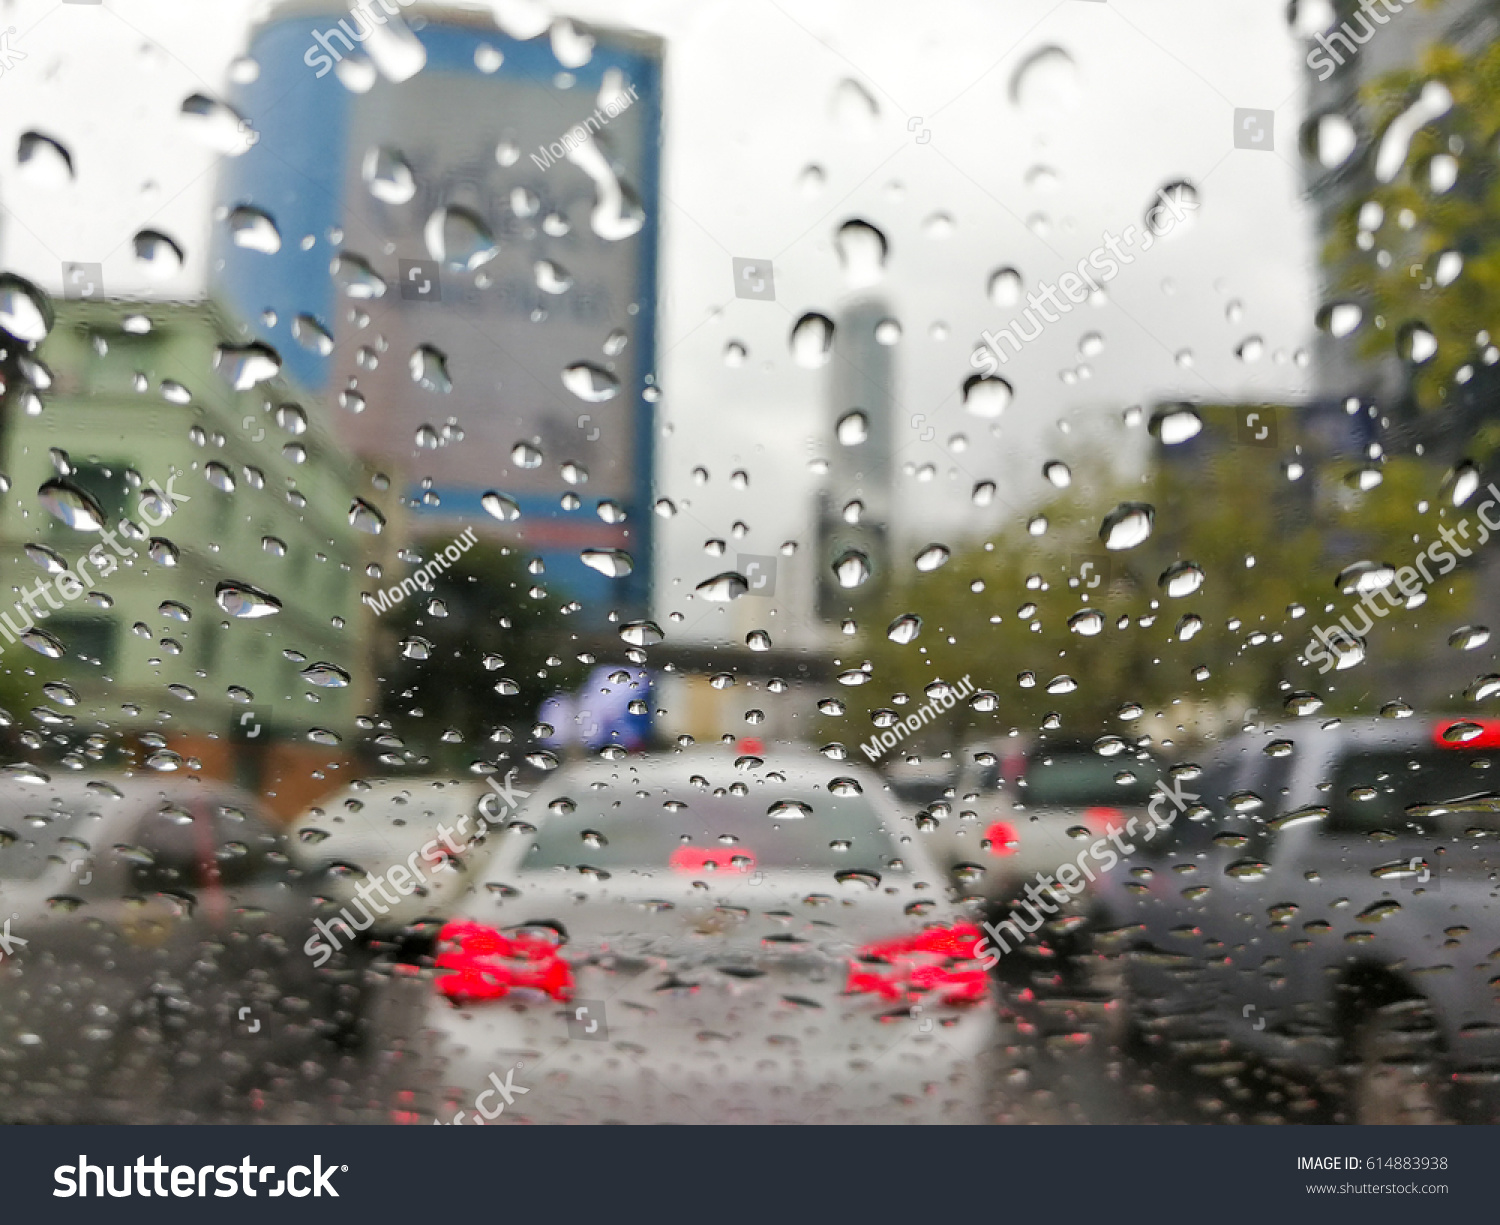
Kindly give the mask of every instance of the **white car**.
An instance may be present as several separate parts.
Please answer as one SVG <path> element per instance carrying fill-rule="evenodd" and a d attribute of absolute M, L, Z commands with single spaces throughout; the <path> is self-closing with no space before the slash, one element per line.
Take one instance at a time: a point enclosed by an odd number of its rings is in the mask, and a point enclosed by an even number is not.
<path fill-rule="evenodd" d="M 416 878 L 413 891 L 386 889 L 383 915 L 372 915 L 376 934 L 394 934 L 422 919 L 447 914 L 472 883 L 474 872 L 488 854 L 488 841 L 480 836 L 480 802 L 493 793 L 483 782 L 430 779 L 381 779 L 357 782 L 297 817 L 288 835 L 292 856 L 304 872 L 321 874 L 318 884 L 332 914 L 351 904 L 369 875 L 383 881 L 394 868 L 403 867 Z"/>
<path fill-rule="evenodd" d="M 796 750 L 771 749 L 762 765 L 722 749 L 589 762 L 562 770 L 528 800 L 438 946 L 435 966 L 407 979 L 407 1005 L 426 1015 L 393 1090 L 407 1117 L 442 1121 L 825 1122 L 981 1121 L 984 1116 L 998 1026 L 990 981 L 972 954 L 980 933 L 946 897 L 942 874 L 924 852 L 913 822 L 888 803 L 871 773 Z"/>

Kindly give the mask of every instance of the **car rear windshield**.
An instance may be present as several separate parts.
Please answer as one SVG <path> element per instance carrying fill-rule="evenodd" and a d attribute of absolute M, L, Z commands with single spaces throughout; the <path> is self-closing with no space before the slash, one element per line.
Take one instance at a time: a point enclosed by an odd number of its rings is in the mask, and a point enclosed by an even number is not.
<path fill-rule="evenodd" d="M 1349 755 L 1337 765 L 1331 793 L 1329 828 L 1347 830 L 1431 831 L 1457 836 L 1467 829 L 1500 830 L 1500 764 L 1495 764 L 1500 752 L 1425 747 L 1411 750 L 1387 750 Z"/>
<path fill-rule="evenodd" d="M 667 808 L 678 796 L 631 797 L 603 810 L 582 800 L 574 813 L 546 816 L 524 865 L 527 870 L 590 867 L 698 870 L 710 857 L 720 870 L 741 867 L 814 870 L 869 869 L 889 872 L 898 853 L 875 808 L 861 796 L 836 797 L 822 792 L 792 791 L 749 795 L 691 797 L 683 809 Z M 731 864 L 734 856 L 743 857 L 748 863 Z"/>
<path fill-rule="evenodd" d="M 1076 807 L 1144 804 L 1162 771 L 1159 763 L 1128 758 L 1106 758 L 1092 752 L 1052 753 L 1032 759 L 1026 769 L 1022 799 L 1030 807 Z"/>

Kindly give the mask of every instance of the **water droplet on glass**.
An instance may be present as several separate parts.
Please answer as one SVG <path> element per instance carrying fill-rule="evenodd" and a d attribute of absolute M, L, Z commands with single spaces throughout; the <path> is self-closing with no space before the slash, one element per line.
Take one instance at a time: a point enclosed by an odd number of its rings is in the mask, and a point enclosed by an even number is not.
<path fill-rule="evenodd" d="M 837 423 L 836 434 L 839 442 L 846 446 L 858 445 L 866 441 L 869 435 L 867 416 L 857 409 L 843 415 Z"/>
<path fill-rule="evenodd" d="M 633 570 L 633 560 L 626 551 L 615 549 L 585 549 L 580 554 L 580 558 L 586 566 L 610 578 L 618 578 L 628 576 Z"/>
<path fill-rule="evenodd" d="M 567 292 L 573 286 L 573 278 L 561 265 L 549 260 L 537 260 L 533 266 L 533 277 L 537 288 L 550 295 L 559 296 Z"/>
<path fill-rule="evenodd" d="M 1159 576 L 1158 584 L 1171 598 L 1181 598 L 1194 594 L 1202 585 L 1205 578 L 1204 572 L 1196 563 L 1189 561 L 1179 561 L 1170 566 Z"/>
<path fill-rule="evenodd" d="M 876 130 L 880 108 L 871 93 L 861 84 L 851 79 L 844 79 L 836 87 L 833 94 L 831 106 L 834 121 L 849 135 L 863 139 L 869 138 Z"/>
<path fill-rule="evenodd" d="M 1015 306 L 1021 299 L 1024 286 L 1019 272 L 1014 267 L 1003 267 L 992 272 L 988 279 L 986 289 L 990 302 L 998 307 L 1007 308 Z"/>
<path fill-rule="evenodd" d="M 918 637 L 922 626 L 922 619 L 919 615 L 912 613 L 900 615 L 888 627 L 887 636 L 891 641 L 901 644 L 910 643 Z"/>
<path fill-rule="evenodd" d="M 301 671 L 301 676 L 311 685 L 329 688 L 338 688 L 347 687 L 351 682 L 351 676 L 347 671 L 328 662 L 320 661 L 310 665 Z"/>
<path fill-rule="evenodd" d="M 166 281 L 177 275 L 182 269 L 185 259 L 182 249 L 173 239 L 157 230 L 141 230 L 133 239 L 133 248 L 136 264 L 148 279 L 159 282 Z"/>
<path fill-rule="evenodd" d="M 100 532 L 105 525 L 106 517 L 101 505 L 88 493 L 64 478 L 56 478 L 41 485 L 37 495 L 39 504 L 61 522 L 74 530 L 84 532 Z"/>
<path fill-rule="evenodd" d="M 216 350 L 214 361 L 215 367 L 235 391 L 247 390 L 276 376 L 281 368 L 281 360 L 274 350 L 262 343 L 243 346 L 222 345 Z"/>
<path fill-rule="evenodd" d="M 263 211 L 249 206 L 239 206 L 230 213 L 228 221 L 233 242 L 236 246 L 265 254 L 274 254 L 281 249 L 282 241 L 281 235 L 272 217 Z"/>
<path fill-rule="evenodd" d="M 367 152 L 362 164 L 362 178 L 371 195 L 384 203 L 398 205 L 408 203 L 416 194 L 416 185 L 411 169 L 400 153 L 390 148 L 372 147 Z"/>
<path fill-rule="evenodd" d="M 232 493 L 236 487 L 233 475 L 225 465 L 216 461 L 210 461 L 204 468 L 205 478 L 211 486 L 225 493 Z"/>
<path fill-rule="evenodd" d="M 1366 560 L 1361 560 L 1343 568 L 1336 577 L 1335 585 L 1341 593 L 1346 594 L 1374 592 L 1388 587 L 1395 581 L 1397 572 L 1393 565 Z"/>
<path fill-rule="evenodd" d="M 888 246 L 885 236 L 878 228 L 863 220 L 855 219 L 844 223 L 837 232 L 835 242 L 847 286 L 854 289 L 865 288 L 878 283 L 883 275 Z"/>
<path fill-rule="evenodd" d="M 1043 465 L 1043 476 L 1054 486 L 1058 488 L 1066 488 L 1070 486 L 1072 481 L 1072 474 L 1068 465 L 1059 461 L 1049 461 Z"/>
<path fill-rule="evenodd" d="M 731 570 L 712 577 L 699 584 L 694 590 L 703 599 L 715 602 L 728 602 L 744 594 L 750 588 L 745 576 Z"/>
<path fill-rule="evenodd" d="M 949 560 L 951 553 L 947 547 L 939 543 L 934 543 L 929 545 L 916 555 L 914 560 L 916 567 L 919 571 L 928 572 L 938 569 Z"/>
<path fill-rule="evenodd" d="M 868 580 L 871 574 L 871 567 L 868 557 L 861 551 L 854 549 L 846 549 L 832 564 L 833 571 L 841 587 L 846 588 L 856 588 Z"/>
<path fill-rule="evenodd" d="M 1359 326 L 1363 318 L 1362 308 L 1354 302 L 1333 302 L 1322 307 L 1317 313 L 1316 323 L 1319 328 L 1335 338 L 1343 338 L 1352 334 Z"/>
<path fill-rule="evenodd" d="M 1055 118 L 1073 111 L 1079 104 L 1081 97 L 1081 84 L 1076 64 L 1063 48 L 1047 44 L 1026 56 L 1016 68 L 1009 82 L 1009 99 L 1034 121 Z"/>
<path fill-rule="evenodd" d="M 374 535 L 382 532 L 386 522 L 384 515 L 376 508 L 361 498 L 355 497 L 348 511 L 348 522 L 359 531 Z"/>
<path fill-rule="evenodd" d="M 608 371 L 587 363 L 578 363 L 564 369 L 561 373 L 562 382 L 565 388 L 586 403 L 601 403 L 614 398 L 620 390 L 619 381 Z"/>
<path fill-rule="evenodd" d="M 1352 124 L 1344 115 L 1334 111 L 1321 116 L 1307 127 L 1304 138 L 1305 152 L 1316 160 L 1324 170 L 1335 169 L 1347 161 L 1357 146 L 1357 134 Z"/>
<path fill-rule="evenodd" d="M 642 647 L 654 645 L 664 640 L 665 634 L 655 622 L 647 620 L 627 622 L 619 630 L 619 637 L 631 646 Z"/>
<path fill-rule="evenodd" d="M 499 244 L 478 214 L 459 206 L 447 206 L 433 211 L 424 228 L 424 243 L 431 258 L 456 271 L 472 272 L 495 258 L 499 251 Z"/>
<path fill-rule="evenodd" d="M 452 383 L 448 372 L 446 355 L 433 346 L 424 344 L 418 346 L 410 356 L 408 366 L 412 381 L 428 391 L 438 393 L 449 393 L 452 389 Z"/>
<path fill-rule="evenodd" d="M 1005 380 L 995 376 L 973 376 L 966 380 L 962 389 L 963 404 L 967 412 L 976 417 L 987 419 L 997 419 L 1009 405 L 1013 393 L 1011 385 Z"/>
<path fill-rule="evenodd" d="M 22 343 L 35 344 L 45 339 L 52 325 L 53 314 L 50 302 L 45 294 L 34 285 L 13 274 L 0 274 L 0 327 Z"/>
<path fill-rule="evenodd" d="M 183 128 L 200 144 L 217 152 L 231 156 L 240 156 L 258 140 L 258 135 L 244 118 L 229 106 L 200 94 L 195 93 L 186 98 L 182 104 L 180 112 Z"/>
<path fill-rule="evenodd" d="M 334 338 L 313 316 L 299 313 L 293 320 L 291 329 L 294 339 L 309 351 L 325 357 L 331 354 L 334 348 Z"/>
<path fill-rule="evenodd" d="M 484 510 L 497 520 L 508 522 L 519 518 L 521 513 L 519 505 L 513 497 L 494 491 L 489 491 L 482 495 L 481 504 Z"/>
<path fill-rule="evenodd" d="M 1426 324 L 1413 321 L 1404 325 L 1397 333 L 1397 350 L 1401 357 L 1415 365 L 1425 364 L 1437 354 L 1438 345 L 1436 337 Z"/>
<path fill-rule="evenodd" d="M 1189 405 L 1175 405 L 1154 412 L 1148 424 L 1148 431 L 1164 445 L 1171 446 L 1180 444 L 1198 435 L 1203 427 L 1202 417 Z"/>
<path fill-rule="evenodd" d="M 1482 626 L 1462 626 L 1451 635 L 1448 640 L 1449 646 L 1461 650 L 1474 650 L 1488 642 L 1490 635 L 1489 628 Z"/>
<path fill-rule="evenodd" d="M 57 190 L 68 186 L 75 177 L 71 154 L 61 142 L 35 131 L 27 131 L 19 138 L 16 157 L 19 176 L 28 187 L 46 190 Z"/>
<path fill-rule="evenodd" d="M 1107 549 L 1119 551 L 1136 547 L 1149 538 L 1153 530 L 1155 510 L 1150 504 L 1129 502 L 1120 504 L 1104 518 L 1098 536 Z"/>
<path fill-rule="evenodd" d="M 233 617 L 247 619 L 261 618 L 279 613 L 282 607 L 281 602 L 276 597 L 247 584 L 231 582 L 220 582 L 215 589 L 215 599 L 222 610 Z"/>
<path fill-rule="evenodd" d="M 1284 702 L 1284 708 L 1288 713 L 1298 717 L 1314 714 L 1323 707 L 1323 699 L 1318 695 L 1308 691 L 1297 691 L 1288 695 Z"/>
<path fill-rule="evenodd" d="M 273 416 L 277 425 L 286 432 L 294 436 L 299 436 L 307 431 L 308 424 L 306 415 L 300 407 L 294 404 L 287 403 L 278 405 Z"/>
<path fill-rule="evenodd" d="M 1153 198 L 1145 213 L 1145 223 L 1152 233 L 1160 237 L 1179 234 L 1192 227 L 1196 219 L 1199 199 L 1199 193 L 1194 185 L 1186 181 L 1176 181 L 1164 185 Z"/>
<path fill-rule="evenodd" d="M 1096 609 L 1085 609 L 1077 612 L 1068 619 L 1068 628 L 1074 632 L 1084 636 L 1095 636 L 1101 633 L 1105 624 L 1103 616 Z"/>
<path fill-rule="evenodd" d="M 386 283 L 364 258 L 349 252 L 341 252 L 331 260 L 330 271 L 345 296 L 353 300 L 371 300 L 383 297 L 387 289 Z"/>
<path fill-rule="evenodd" d="M 176 545 L 164 538 L 152 536 L 148 542 L 147 551 L 149 557 L 160 566 L 171 568 L 177 566 L 180 560 L 180 552 Z"/>
<path fill-rule="evenodd" d="M 793 327 L 790 338 L 790 349 L 795 364 L 802 368 L 813 369 L 825 365 L 830 358 L 834 329 L 832 321 L 825 316 L 814 312 L 802 315 Z"/>

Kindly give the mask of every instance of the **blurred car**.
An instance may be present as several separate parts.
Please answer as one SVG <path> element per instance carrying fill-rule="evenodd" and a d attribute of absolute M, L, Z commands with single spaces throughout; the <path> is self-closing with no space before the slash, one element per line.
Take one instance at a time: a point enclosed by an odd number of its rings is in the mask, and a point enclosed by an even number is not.
<path fill-rule="evenodd" d="M 267 820 L 252 797 L 220 784 L 119 776 L 48 780 L 40 772 L 12 773 L 0 795 L 0 913 L 7 916 L 0 945 L 0 1117 L 14 1121 L 100 1121 L 121 1110 L 130 1121 L 149 1121 L 154 1114 L 231 1105 L 249 1084 L 315 1055 L 334 1065 L 336 1051 L 322 1039 L 353 1034 L 365 999 L 359 975 L 343 958 L 319 972 L 301 950 L 313 910 L 311 892 L 295 877 L 281 831 Z"/>
<path fill-rule="evenodd" d="M 422 1031 L 395 1088 L 415 1117 L 465 1121 L 976 1121 L 983 1117 L 998 1026 L 988 978 L 972 956 L 981 933 L 946 899 L 942 876 L 924 852 L 914 824 L 883 800 L 876 777 L 857 767 L 773 747 L 763 763 L 739 769 L 730 750 L 696 751 L 568 766 L 531 798 L 505 835 L 472 897 L 439 937 L 434 962 L 413 982 Z"/>
<path fill-rule="evenodd" d="M 1128 750 L 1106 757 L 1089 744 L 1042 745 L 1023 752 L 1012 743 L 1002 742 L 1000 754 L 982 749 L 970 753 L 956 785 L 956 812 L 950 805 L 917 817 L 928 849 L 951 876 L 963 896 L 981 898 L 991 910 L 1009 907 L 1038 872 L 1049 873 L 1077 858 L 1081 843 L 1099 838 L 1110 828 L 1123 829 L 1132 818 L 1143 821 L 1151 792 L 1165 770 L 1161 762 L 1145 750 Z"/>
<path fill-rule="evenodd" d="M 1356 1122 L 1431 1121 L 1458 1114 L 1493 1119 L 1500 1076 L 1500 1011 L 1496 998 L 1500 924 L 1493 880 L 1500 854 L 1500 721 L 1448 718 L 1354 719 L 1323 728 L 1297 724 L 1237 736 L 1225 745 L 1197 785 L 1204 806 L 1175 827 L 1171 843 L 1144 856 L 1146 864 L 1110 875 L 1096 895 L 1099 927 L 1114 929 L 1108 943 L 1120 956 L 1122 1009 L 1132 1035 L 1165 1043 L 1219 1040 L 1325 1076 Z"/>
<path fill-rule="evenodd" d="M 393 867 L 406 866 L 415 878 L 411 893 L 388 889 L 383 904 L 369 908 L 372 925 L 358 935 L 362 938 L 390 937 L 426 917 L 447 914 L 469 886 L 488 853 L 488 843 L 479 821 L 481 802 L 493 794 L 483 782 L 440 780 L 377 779 L 357 782 L 304 813 L 293 821 L 289 843 L 293 861 L 318 883 L 319 893 L 328 900 L 322 913 L 333 914 L 354 902 L 359 886 L 369 878 L 385 879 Z"/>
<path fill-rule="evenodd" d="M 951 797 L 951 791 L 958 773 L 958 765 L 948 756 L 904 754 L 887 762 L 882 772 L 886 785 L 902 805 L 925 806 Z"/>

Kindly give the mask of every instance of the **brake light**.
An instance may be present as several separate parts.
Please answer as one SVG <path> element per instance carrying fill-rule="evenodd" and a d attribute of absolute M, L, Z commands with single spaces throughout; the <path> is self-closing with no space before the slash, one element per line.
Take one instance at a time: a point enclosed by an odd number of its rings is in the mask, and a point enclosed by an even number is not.
<path fill-rule="evenodd" d="M 985 998 L 988 991 L 987 975 L 978 961 L 977 947 L 985 937 L 974 924 L 960 923 L 950 927 L 931 927 L 916 935 L 865 945 L 860 951 L 858 960 L 852 962 L 845 990 L 847 994 L 872 993 L 885 999 L 914 998 L 927 993 L 937 993 L 944 1004 L 974 1002 Z"/>
<path fill-rule="evenodd" d="M 1118 808 L 1103 806 L 1097 806 L 1084 809 L 1083 820 L 1085 826 L 1094 833 L 1100 836 L 1108 836 L 1111 829 L 1123 828 L 1125 819 L 1124 813 Z"/>
<path fill-rule="evenodd" d="M 436 980 L 437 990 L 455 1004 L 502 999 L 514 989 L 532 989 L 560 1002 L 572 998 L 574 983 L 570 965 L 560 954 L 558 940 L 532 936 L 509 936 L 494 928 L 465 919 L 448 922 L 440 931 L 435 966 L 440 972 Z"/>
<path fill-rule="evenodd" d="M 747 873 L 756 866 L 756 858 L 748 851 L 697 847 L 684 845 L 678 847 L 669 858 L 670 866 L 680 871 L 691 873 L 699 873 L 707 871 L 725 871 Z"/>
<path fill-rule="evenodd" d="M 1432 736 L 1434 743 L 1443 748 L 1464 750 L 1500 748 L 1500 719 L 1456 719 L 1434 725 Z"/>
<path fill-rule="evenodd" d="M 1013 854 L 1019 849 L 1019 835 L 1013 826 L 1006 822 L 996 821 L 987 828 L 984 836 L 991 854 L 1002 857 Z"/>

